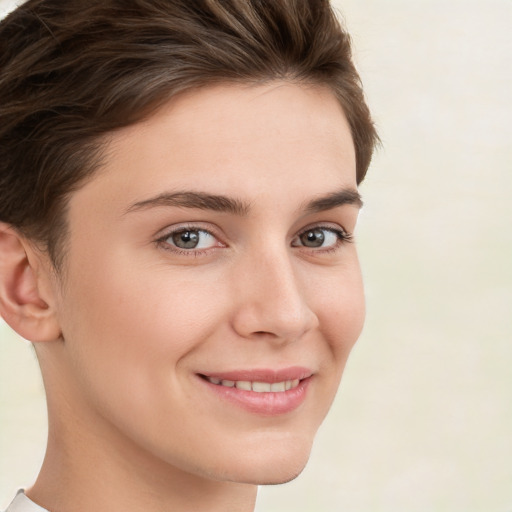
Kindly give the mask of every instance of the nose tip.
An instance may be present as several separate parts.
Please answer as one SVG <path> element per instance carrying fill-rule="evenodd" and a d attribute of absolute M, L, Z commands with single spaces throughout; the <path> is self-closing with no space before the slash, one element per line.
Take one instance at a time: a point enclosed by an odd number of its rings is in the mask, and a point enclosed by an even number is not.
<path fill-rule="evenodd" d="M 310 306 L 304 289 L 289 263 L 285 265 L 279 264 L 275 260 L 264 266 L 252 267 L 243 281 L 243 287 L 237 292 L 236 309 L 233 321 L 233 327 L 238 334 L 249 339 L 268 339 L 284 341 L 291 341 L 301 338 L 304 334 L 318 326 L 318 317 Z"/>
<path fill-rule="evenodd" d="M 281 302 L 276 295 L 265 304 L 245 304 L 238 312 L 233 323 L 235 329 L 242 337 L 254 339 L 269 338 L 278 339 L 284 341 L 292 341 L 300 338 L 307 332 L 311 330 L 318 325 L 317 318 L 315 314 L 308 308 L 303 305 Z"/>

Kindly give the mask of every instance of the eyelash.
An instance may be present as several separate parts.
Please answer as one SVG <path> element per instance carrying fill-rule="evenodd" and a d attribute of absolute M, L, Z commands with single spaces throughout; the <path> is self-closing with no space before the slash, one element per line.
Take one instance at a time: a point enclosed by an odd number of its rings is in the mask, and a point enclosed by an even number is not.
<path fill-rule="evenodd" d="M 305 246 L 299 246 L 303 248 L 303 249 L 308 250 L 313 253 L 318 253 L 327 254 L 335 252 L 343 245 L 349 243 L 353 243 L 353 235 L 343 228 L 335 228 L 331 226 L 321 225 L 315 225 L 306 228 L 296 235 L 293 239 L 299 238 L 303 235 L 309 232 L 316 230 L 320 230 L 327 231 L 333 234 L 337 237 L 337 242 L 334 246 L 330 247 L 322 248 L 313 248 Z"/>
<path fill-rule="evenodd" d="M 156 240 L 157 245 L 168 251 L 181 256 L 194 257 L 199 257 L 207 254 L 213 249 L 217 249 L 217 247 L 202 249 L 182 249 L 168 242 L 169 238 L 177 234 L 189 231 L 202 232 L 218 240 L 218 237 L 211 231 L 195 225 L 185 225 L 172 230 Z M 333 247 L 320 248 L 309 247 L 302 245 L 292 245 L 292 247 L 302 247 L 302 249 L 316 254 L 328 254 L 337 251 L 342 245 L 353 242 L 353 235 L 344 229 L 338 229 L 331 226 L 319 225 L 314 225 L 304 229 L 295 236 L 292 240 L 300 239 L 300 237 L 309 232 L 316 230 L 328 231 L 337 237 L 337 242 Z"/>
<path fill-rule="evenodd" d="M 168 242 L 169 238 L 177 234 L 189 231 L 206 233 L 210 236 L 217 240 L 219 237 L 215 235 L 212 231 L 196 225 L 183 225 L 171 230 L 167 232 L 161 237 L 156 240 L 156 243 L 165 250 L 180 256 L 193 257 L 199 257 L 207 254 L 210 251 L 219 247 L 203 249 L 182 249 Z"/>

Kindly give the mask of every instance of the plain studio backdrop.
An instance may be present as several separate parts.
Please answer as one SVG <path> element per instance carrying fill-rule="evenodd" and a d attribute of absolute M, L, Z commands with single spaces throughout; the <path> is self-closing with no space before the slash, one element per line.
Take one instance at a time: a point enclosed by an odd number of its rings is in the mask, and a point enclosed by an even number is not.
<path fill-rule="evenodd" d="M 422 512 L 512 512 L 512 183 L 512 31 L 512 0 L 341 0 L 336 2 L 354 39 L 355 56 L 383 143 L 361 189 L 366 204 L 360 218 L 357 237 L 366 285 L 368 311 L 366 328 L 348 363 L 337 400 L 318 436 L 308 467 L 295 482 L 260 490 L 258 512 Z M 46 414 L 42 387 L 33 351 L 0 323 L 0 508 L 5 507 L 19 487 L 32 483 L 43 457 L 46 432 Z M 0 0 L 1 15 L 15 4 L 10 0 Z"/>

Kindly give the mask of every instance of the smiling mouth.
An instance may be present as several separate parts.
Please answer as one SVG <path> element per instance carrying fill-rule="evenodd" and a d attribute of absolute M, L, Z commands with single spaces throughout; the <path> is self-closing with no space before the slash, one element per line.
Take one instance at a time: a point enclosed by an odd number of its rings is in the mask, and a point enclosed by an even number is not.
<path fill-rule="evenodd" d="M 257 392 L 258 393 L 282 393 L 296 388 L 300 385 L 300 380 L 296 379 L 270 383 L 269 382 L 253 381 L 247 381 L 241 380 L 237 381 L 231 380 L 223 380 L 216 378 L 202 375 L 203 378 L 212 384 L 229 388 L 235 388 L 240 390 Z"/>
<path fill-rule="evenodd" d="M 266 369 L 238 370 L 207 375 L 203 374 L 197 374 L 211 391 L 219 398 L 255 414 L 266 416 L 277 416 L 289 413 L 297 409 L 306 400 L 307 392 L 312 380 L 314 372 L 306 368 L 298 367 L 292 367 L 284 369 L 276 370 Z"/>

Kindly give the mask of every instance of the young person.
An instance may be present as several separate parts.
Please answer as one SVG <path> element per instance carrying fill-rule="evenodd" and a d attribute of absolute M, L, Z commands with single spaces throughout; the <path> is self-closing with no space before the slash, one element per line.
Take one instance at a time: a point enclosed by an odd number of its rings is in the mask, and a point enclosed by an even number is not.
<path fill-rule="evenodd" d="M 282 483 L 296 477 L 307 462 L 313 438 L 335 395 L 347 357 L 362 328 L 364 313 L 363 291 L 353 234 L 361 201 L 357 188 L 369 166 L 376 135 L 351 58 L 349 39 L 325 0 L 28 0 L 0 24 L 0 313 L 13 329 L 33 343 L 41 368 L 48 402 L 49 436 L 45 459 L 35 484 L 15 498 L 8 511 L 249 511 L 254 509 L 257 485 Z"/>

